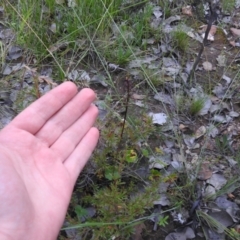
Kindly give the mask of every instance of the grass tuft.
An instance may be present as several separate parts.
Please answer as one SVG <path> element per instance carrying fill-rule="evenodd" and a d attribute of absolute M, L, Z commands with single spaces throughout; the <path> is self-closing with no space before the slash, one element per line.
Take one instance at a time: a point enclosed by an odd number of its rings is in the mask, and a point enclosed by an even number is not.
<path fill-rule="evenodd" d="M 188 49 L 189 43 L 189 38 L 187 34 L 183 30 L 179 29 L 175 31 L 174 31 L 172 35 L 174 45 L 175 45 L 178 50 L 179 48 L 179 50 L 184 52 Z"/>
<path fill-rule="evenodd" d="M 204 105 L 204 100 L 202 99 L 195 99 L 190 103 L 189 112 L 192 116 L 198 115 L 197 114 L 203 109 Z"/>

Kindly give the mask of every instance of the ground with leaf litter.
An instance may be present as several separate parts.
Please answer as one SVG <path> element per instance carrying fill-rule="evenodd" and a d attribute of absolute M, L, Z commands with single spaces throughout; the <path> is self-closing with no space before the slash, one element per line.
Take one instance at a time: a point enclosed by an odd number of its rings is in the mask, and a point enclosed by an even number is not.
<path fill-rule="evenodd" d="M 239 47 L 240 25 L 240 1 L 123 1 L 119 6 L 119 15 L 114 15 L 105 39 L 86 36 L 77 38 L 74 47 L 67 42 L 57 40 L 48 46 L 48 56 L 43 56 L 40 61 L 28 47 L 19 43 L 18 32 L 11 27 L 11 5 L 0 6 L 0 39 L 1 47 L 0 104 L 1 128 L 8 124 L 15 115 L 36 99 L 60 83 L 57 79 L 67 79 L 73 81 L 81 88 L 86 86 L 94 89 L 99 97 L 96 103 L 100 111 L 97 125 L 101 132 L 99 144 L 93 156 L 77 182 L 66 219 L 58 239 L 144 239 L 173 240 L 200 239 L 219 240 L 240 238 L 240 178 L 240 125 L 239 121 L 240 99 Z M 77 1 L 57 1 L 58 5 L 70 11 L 78 7 Z M 48 28 L 49 37 L 56 35 L 56 24 L 53 13 Z M 56 65 L 61 65 L 64 73 L 62 77 L 56 75 Z M 43 17 L 49 10 L 47 4 L 43 6 Z M 137 20 L 131 25 L 127 15 Z M 55 11 L 58 20 L 62 18 L 60 11 Z M 53 57 L 57 57 L 57 61 L 53 61 Z M 138 35 L 141 30 L 144 34 Z"/>

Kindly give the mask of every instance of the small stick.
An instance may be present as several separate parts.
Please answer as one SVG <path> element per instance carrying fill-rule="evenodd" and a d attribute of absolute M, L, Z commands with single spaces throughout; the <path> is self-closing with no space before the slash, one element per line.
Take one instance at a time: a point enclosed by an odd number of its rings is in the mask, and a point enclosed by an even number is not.
<path fill-rule="evenodd" d="M 121 132 L 120 138 L 120 142 L 121 142 L 123 135 L 124 130 L 127 116 L 128 108 L 129 101 L 130 95 L 130 88 L 129 79 L 130 78 L 126 77 L 125 82 L 127 86 L 127 93 L 126 104 L 125 108 L 124 119 Z"/>

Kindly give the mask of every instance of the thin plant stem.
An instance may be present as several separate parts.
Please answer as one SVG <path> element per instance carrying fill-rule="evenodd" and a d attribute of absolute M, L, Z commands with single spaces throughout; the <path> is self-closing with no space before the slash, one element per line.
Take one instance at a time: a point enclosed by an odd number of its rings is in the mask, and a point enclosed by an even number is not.
<path fill-rule="evenodd" d="M 127 92 L 126 103 L 124 117 L 122 128 L 120 138 L 120 142 L 121 142 L 123 135 L 126 121 L 128 109 L 129 100 L 130 96 L 130 88 L 129 79 L 130 78 L 126 77 L 125 81 L 127 88 Z"/>

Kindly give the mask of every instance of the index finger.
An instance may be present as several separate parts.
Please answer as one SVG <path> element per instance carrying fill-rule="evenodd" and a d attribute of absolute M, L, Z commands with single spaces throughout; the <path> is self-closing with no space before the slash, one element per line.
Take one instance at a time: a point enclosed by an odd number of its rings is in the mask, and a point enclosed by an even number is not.
<path fill-rule="evenodd" d="M 13 120 L 10 124 L 16 127 L 29 132 L 33 134 L 37 133 L 47 121 L 50 118 L 60 109 L 74 97 L 78 93 L 77 88 L 75 84 L 71 82 L 65 82 L 60 85 L 44 95 L 33 103 L 22 112 L 15 118 Z"/>

